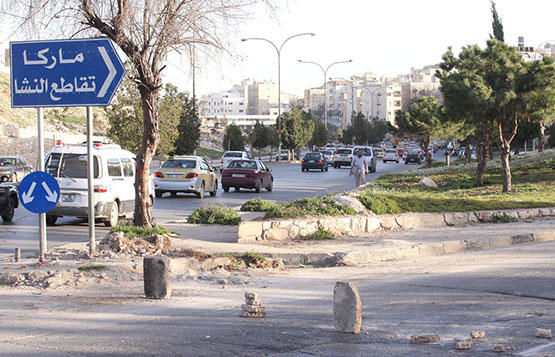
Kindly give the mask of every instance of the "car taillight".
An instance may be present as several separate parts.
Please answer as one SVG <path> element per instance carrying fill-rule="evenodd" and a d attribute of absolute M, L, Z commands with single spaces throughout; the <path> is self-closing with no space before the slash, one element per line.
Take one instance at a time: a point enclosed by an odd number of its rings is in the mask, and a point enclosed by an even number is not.
<path fill-rule="evenodd" d="M 163 178 L 164 176 L 164 174 L 163 173 L 158 171 L 159 172 L 155 172 L 154 176 L 159 178 Z"/>
<path fill-rule="evenodd" d="M 107 192 L 107 186 L 101 185 L 95 185 L 94 188 L 94 192 L 97 193 L 103 193 Z"/>
<path fill-rule="evenodd" d="M 301 159 L 301 162 L 305 162 L 304 158 L 302 161 Z"/>
<path fill-rule="evenodd" d="M 198 174 L 196 173 L 191 172 L 187 174 L 186 177 L 187 179 L 196 178 L 198 177 Z"/>
<path fill-rule="evenodd" d="M 320 163 L 322 163 L 324 161 L 320 159 L 320 160 L 317 161 Z"/>
<path fill-rule="evenodd" d="M 220 162 L 221 162 L 221 163 L 222 165 L 224 161 L 223 160 L 222 158 Z"/>

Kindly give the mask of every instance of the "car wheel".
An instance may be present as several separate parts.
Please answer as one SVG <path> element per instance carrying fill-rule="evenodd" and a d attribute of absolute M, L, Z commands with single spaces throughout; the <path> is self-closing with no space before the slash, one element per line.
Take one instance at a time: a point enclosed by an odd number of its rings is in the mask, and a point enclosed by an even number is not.
<path fill-rule="evenodd" d="M 256 186 L 255 189 L 256 193 L 260 193 L 261 192 L 262 182 L 261 180 Z"/>
<path fill-rule="evenodd" d="M 159 198 L 162 197 L 162 196 L 164 192 L 160 190 L 155 190 L 155 197 Z"/>
<path fill-rule="evenodd" d="M 325 171 L 328 172 L 328 168 L 326 166 Z"/>
<path fill-rule="evenodd" d="M 322 166 L 321 171 L 322 172 L 326 171 L 325 170 Z"/>
<path fill-rule="evenodd" d="M 234 190 L 238 192 L 239 190 L 240 192 L 240 187 L 234 187 Z"/>
<path fill-rule="evenodd" d="M 116 226 L 119 220 L 119 208 L 117 202 L 113 202 L 112 207 L 110 211 L 110 216 L 109 214 L 108 220 L 104 221 L 104 225 L 107 227 L 112 227 Z"/>
<path fill-rule="evenodd" d="M 217 194 L 218 185 L 218 181 L 216 180 L 215 179 L 214 187 L 213 191 L 210 191 L 210 195 L 211 197 L 215 197 Z"/>
<path fill-rule="evenodd" d="M 408 165 L 408 161 L 406 160 L 405 159 L 405 164 Z"/>
<path fill-rule="evenodd" d="M 13 218 L 15 210 L 15 201 L 13 197 L 11 197 L 7 199 L 6 206 L 2 212 L 1 216 L 4 222 L 11 222 Z"/>
<path fill-rule="evenodd" d="M 204 181 L 202 181 L 201 184 L 200 191 L 196 194 L 197 196 L 197 198 L 202 199 L 204 198 L 204 194 L 205 188 Z"/>
<path fill-rule="evenodd" d="M 50 226 L 54 226 L 56 222 L 58 217 L 53 215 L 46 215 L 46 224 Z"/>
<path fill-rule="evenodd" d="M 177 192 L 172 192 L 170 193 L 172 197 L 176 197 L 177 196 Z"/>
<path fill-rule="evenodd" d="M 229 192 L 229 189 L 231 189 L 227 186 L 222 186 L 224 192 Z"/>
<path fill-rule="evenodd" d="M 265 189 L 269 192 L 272 192 L 273 190 L 273 180 L 271 180 L 269 186 Z"/>
<path fill-rule="evenodd" d="M 398 165 L 399 161 L 399 160 L 397 160 L 396 162 Z"/>

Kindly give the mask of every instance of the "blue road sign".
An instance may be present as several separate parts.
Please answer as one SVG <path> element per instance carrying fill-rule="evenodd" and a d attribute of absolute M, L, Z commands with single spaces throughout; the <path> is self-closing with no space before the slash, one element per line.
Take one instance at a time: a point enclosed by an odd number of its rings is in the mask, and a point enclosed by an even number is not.
<path fill-rule="evenodd" d="M 34 213 L 46 213 L 55 207 L 60 197 L 60 188 L 58 183 L 53 176 L 45 172 L 40 171 L 36 171 L 25 176 L 21 182 L 19 188 L 19 197 L 20 201 L 26 209 Z"/>
<path fill-rule="evenodd" d="M 11 89 L 12 107 L 57 107 L 80 106 L 105 106 L 109 104 L 125 73 L 125 69 L 111 42 L 108 38 L 15 42 L 10 42 L 11 64 Z"/>

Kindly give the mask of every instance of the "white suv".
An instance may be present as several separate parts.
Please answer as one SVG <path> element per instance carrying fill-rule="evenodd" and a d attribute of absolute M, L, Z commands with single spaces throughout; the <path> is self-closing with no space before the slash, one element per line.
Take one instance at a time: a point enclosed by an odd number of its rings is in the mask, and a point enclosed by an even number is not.
<path fill-rule="evenodd" d="M 245 160 L 252 159 L 251 155 L 249 155 L 249 153 L 245 151 L 226 151 L 223 155 L 220 161 L 220 173 L 228 166 L 231 161 L 238 160 Z"/>
<path fill-rule="evenodd" d="M 132 217 L 135 205 L 135 174 L 136 170 L 135 155 L 128 151 L 121 149 L 120 145 L 95 143 L 93 147 L 93 175 L 95 220 L 103 221 L 107 227 L 116 226 L 120 217 Z M 66 145 L 59 142 L 47 155 L 45 161 L 45 170 L 56 178 L 60 186 L 61 196 L 56 206 L 46 214 L 46 218 L 49 225 L 54 225 L 58 217 L 71 216 L 84 218 L 88 217 L 87 150 L 86 144 L 74 145 Z M 153 198 L 151 195 L 149 208 L 152 209 Z M 153 192 L 153 187 L 148 188 Z"/>

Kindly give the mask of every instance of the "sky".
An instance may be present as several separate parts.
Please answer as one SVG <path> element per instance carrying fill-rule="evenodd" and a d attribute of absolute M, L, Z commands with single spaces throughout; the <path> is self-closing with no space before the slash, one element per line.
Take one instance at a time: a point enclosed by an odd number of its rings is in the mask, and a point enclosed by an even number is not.
<path fill-rule="evenodd" d="M 209 59 L 203 58 L 197 60 L 196 95 L 227 90 L 245 78 L 277 81 L 277 52 L 270 44 L 263 41 L 252 41 L 242 42 L 240 38 L 253 37 L 262 37 L 274 42 L 278 46 L 288 37 L 297 33 L 312 32 L 316 35 L 293 38 L 285 44 L 281 53 L 281 92 L 302 95 L 305 88 L 321 86 L 324 80 L 323 71 L 314 65 L 297 63 L 298 59 L 317 62 L 324 67 L 335 61 L 353 60 L 353 63 L 333 65 L 330 69 L 327 77 L 344 78 L 369 72 L 382 76 L 393 76 L 410 73 L 412 67 L 417 68 L 441 62 L 441 56 L 451 45 L 456 54 L 464 45 L 477 44 L 483 48 L 492 31 L 492 18 L 489 0 L 307 0 L 282 0 L 278 11 L 272 17 L 260 6 L 253 10 L 252 18 L 230 30 L 227 37 L 232 55 L 219 55 Z M 535 47 L 548 40 L 555 40 L 555 0 L 496 0 L 496 7 L 504 28 L 505 42 L 516 47 L 518 36 L 525 36 L 525 45 Z M 192 78 L 188 59 L 175 55 L 170 56 L 165 79 L 186 91 L 192 91 Z"/>

